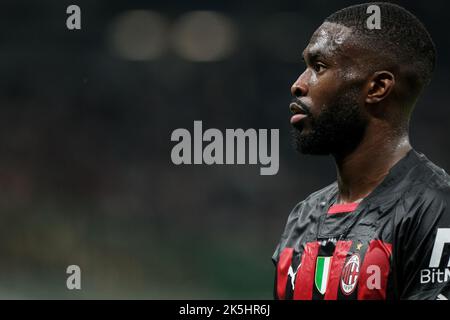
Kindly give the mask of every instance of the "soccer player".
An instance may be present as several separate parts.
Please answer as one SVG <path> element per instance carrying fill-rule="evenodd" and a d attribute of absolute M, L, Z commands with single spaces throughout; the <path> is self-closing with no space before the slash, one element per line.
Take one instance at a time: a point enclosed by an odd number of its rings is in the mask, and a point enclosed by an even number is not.
<path fill-rule="evenodd" d="M 450 296 L 450 178 L 447 173 L 411 147 L 408 136 L 409 118 L 419 95 L 430 79 L 435 63 L 435 47 L 429 34 L 421 22 L 412 14 L 403 8 L 390 3 L 368 3 L 345 8 L 329 16 L 315 32 L 302 54 L 307 67 L 292 86 L 291 121 L 296 147 L 303 154 L 332 155 L 336 163 L 337 181 L 311 195 L 296 205 L 290 214 L 280 241 L 272 258 L 276 266 L 274 295 L 276 299 L 332 300 L 351 299 L 432 299 L 447 300 Z M 376 4 L 380 10 L 380 28 L 369 28 L 367 8 Z"/>

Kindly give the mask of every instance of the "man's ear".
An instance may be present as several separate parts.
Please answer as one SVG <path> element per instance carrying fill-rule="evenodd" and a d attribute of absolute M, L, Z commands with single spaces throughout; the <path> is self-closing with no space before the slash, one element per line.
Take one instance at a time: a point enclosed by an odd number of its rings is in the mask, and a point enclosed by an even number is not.
<path fill-rule="evenodd" d="M 366 103 L 377 103 L 384 99 L 389 95 L 395 84 L 395 77 L 391 72 L 387 71 L 379 71 L 374 73 L 370 82 L 366 99 Z"/>

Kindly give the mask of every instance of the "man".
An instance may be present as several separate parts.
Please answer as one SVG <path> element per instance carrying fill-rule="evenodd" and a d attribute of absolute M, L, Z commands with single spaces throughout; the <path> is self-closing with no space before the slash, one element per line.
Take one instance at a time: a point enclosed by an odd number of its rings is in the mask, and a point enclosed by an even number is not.
<path fill-rule="evenodd" d="M 273 256 L 276 267 L 275 299 L 314 299 L 323 300 L 346 299 L 449 299 L 450 292 L 450 176 L 411 147 L 408 137 L 408 126 L 411 113 L 420 93 L 430 80 L 435 62 L 435 47 L 429 34 L 415 16 L 397 5 L 386 3 L 369 3 L 349 7 L 332 14 L 315 32 L 303 53 L 306 69 L 292 86 L 293 101 L 290 106 L 292 114 L 291 123 L 297 148 L 302 153 L 319 155 L 330 154 L 334 157 L 337 171 L 337 181 L 309 196 L 295 207 L 289 216 L 280 241 Z M 380 10 L 380 28 L 369 28 L 367 8 L 375 4 Z"/>

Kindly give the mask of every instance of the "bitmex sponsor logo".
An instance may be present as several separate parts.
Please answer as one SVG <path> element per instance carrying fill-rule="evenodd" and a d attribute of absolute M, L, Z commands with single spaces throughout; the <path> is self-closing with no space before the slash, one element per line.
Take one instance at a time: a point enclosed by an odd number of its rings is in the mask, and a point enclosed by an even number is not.
<path fill-rule="evenodd" d="M 450 268 L 448 268 L 444 269 L 444 271 L 440 269 L 425 269 L 421 270 L 421 274 L 420 279 L 421 284 L 434 283 L 442 283 L 446 282 L 450 280 Z"/>
<path fill-rule="evenodd" d="M 435 283 L 441 283 L 446 282 L 450 280 L 450 257 L 447 263 L 446 268 L 438 268 L 441 264 L 443 258 L 444 249 L 445 245 L 450 245 L 450 228 L 439 228 L 437 232 L 432 252 L 428 269 L 422 269 L 420 275 L 420 284 Z"/>

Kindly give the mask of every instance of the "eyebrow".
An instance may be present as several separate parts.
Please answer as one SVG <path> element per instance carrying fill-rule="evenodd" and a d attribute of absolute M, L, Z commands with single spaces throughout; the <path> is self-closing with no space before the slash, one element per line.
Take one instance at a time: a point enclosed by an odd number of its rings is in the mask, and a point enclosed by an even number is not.
<path fill-rule="evenodd" d="M 303 51 L 302 54 L 302 60 L 304 60 L 306 62 L 310 61 L 309 62 L 317 60 L 317 59 L 322 57 L 325 58 L 325 57 L 321 52 L 317 50 L 312 50 L 314 51 Z"/>

